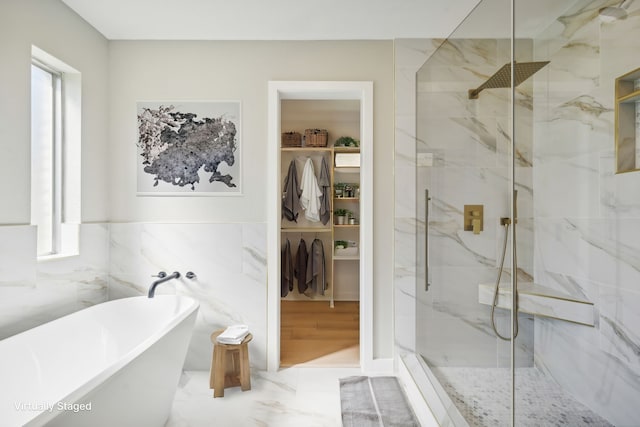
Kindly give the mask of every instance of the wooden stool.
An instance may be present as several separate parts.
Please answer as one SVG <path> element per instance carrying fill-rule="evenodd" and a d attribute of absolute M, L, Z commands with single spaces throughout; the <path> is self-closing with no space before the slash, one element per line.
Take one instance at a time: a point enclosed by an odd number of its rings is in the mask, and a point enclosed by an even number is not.
<path fill-rule="evenodd" d="M 225 331 L 223 329 L 215 330 L 211 335 L 211 340 L 213 344 L 213 352 L 211 369 L 210 374 L 210 388 L 214 389 L 214 397 L 224 397 L 224 388 L 231 387 L 240 386 L 242 391 L 246 391 L 251 389 L 250 378 L 250 370 L 248 350 L 248 344 L 252 339 L 252 334 L 250 333 L 246 336 L 240 344 L 225 344 L 217 342 L 216 337 Z"/>

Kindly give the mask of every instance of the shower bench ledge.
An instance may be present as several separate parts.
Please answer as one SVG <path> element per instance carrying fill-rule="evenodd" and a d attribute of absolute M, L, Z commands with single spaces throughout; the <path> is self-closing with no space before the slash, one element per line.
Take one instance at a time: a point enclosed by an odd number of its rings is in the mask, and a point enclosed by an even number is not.
<path fill-rule="evenodd" d="M 572 322 L 588 326 L 595 326 L 595 312 L 593 303 L 581 297 L 577 297 L 536 283 L 527 282 L 518 284 L 518 307 L 520 312 Z M 497 307 L 505 309 L 511 309 L 512 294 L 510 283 L 501 283 L 498 296 Z M 484 284 L 480 283 L 478 292 L 479 304 L 492 305 L 495 284 Z"/>

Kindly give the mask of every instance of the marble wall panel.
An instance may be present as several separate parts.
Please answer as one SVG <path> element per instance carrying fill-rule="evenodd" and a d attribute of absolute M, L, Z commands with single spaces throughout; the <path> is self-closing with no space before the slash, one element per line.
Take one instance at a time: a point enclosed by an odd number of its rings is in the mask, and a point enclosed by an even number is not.
<path fill-rule="evenodd" d="M 534 260 L 535 278 L 538 283 L 589 299 L 595 306 L 597 317 L 595 327 L 591 328 L 548 319 L 537 319 L 535 329 L 535 364 L 554 377 L 561 386 L 615 425 L 633 425 L 640 417 L 640 409 L 633 401 L 639 395 L 638 354 L 640 335 L 637 313 L 640 308 L 640 264 L 638 260 L 640 234 L 640 177 L 633 173 L 615 175 L 613 98 L 615 77 L 640 66 L 634 54 L 640 47 L 640 4 L 628 4 L 628 19 L 608 22 L 597 18 L 600 7 L 613 5 L 603 1 L 580 2 L 535 41 L 536 58 L 548 57 L 552 60 L 544 80 L 536 80 L 534 106 L 535 128 L 534 171 L 535 243 Z"/>
<path fill-rule="evenodd" d="M 82 308 L 107 301 L 108 270 L 109 264 L 109 225 L 102 223 L 96 224 L 84 224 L 80 226 L 80 247 L 78 256 L 67 257 L 52 261 L 38 263 L 37 281 L 39 286 L 76 286 L 76 291 L 78 308 Z"/>
<path fill-rule="evenodd" d="M 546 218 L 536 224 L 535 268 L 538 273 L 547 272 L 568 276 L 577 279 L 584 279 L 638 292 L 639 268 L 637 257 L 636 241 L 629 241 L 636 232 L 639 220 L 629 220 L 621 224 L 601 219 L 568 218 L 550 219 Z M 592 290 L 588 297 L 592 300 L 597 297 L 597 292 Z M 628 234 L 622 231 L 621 226 L 630 226 Z"/>
<path fill-rule="evenodd" d="M 639 179 L 636 173 L 614 174 L 615 162 L 613 153 L 605 152 L 600 157 L 600 198 L 601 212 L 602 216 L 615 220 L 622 220 L 640 218 L 640 187 L 638 184 Z"/>
<path fill-rule="evenodd" d="M 11 286 L 34 286 L 36 281 L 36 235 L 37 231 L 35 226 L 25 225 L 23 226 L 0 226 L 0 265 L 0 286 L 10 285 Z"/>
<path fill-rule="evenodd" d="M 627 368 L 634 372 L 636 377 L 640 376 L 640 339 L 640 334 L 638 328 L 640 324 L 640 293 L 605 285 L 600 286 L 599 303 L 600 320 L 599 327 L 599 347 L 608 354 L 623 362 Z"/>
<path fill-rule="evenodd" d="M 0 283 L 0 339 L 13 335 L 81 309 L 107 300 L 108 256 L 108 224 L 87 224 L 79 226 L 80 253 L 75 256 L 65 257 L 43 261 L 37 261 L 36 252 L 36 230 L 34 226 L 10 226 L 0 227 L 0 267 L 2 279 Z"/>
<path fill-rule="evenodd" d="M 534 189 L 543 188 L 540 192 L 536 191 L 535 201 L 536 215 L 540 217 L 554 218 L 563 217 L 579 218 L 584 217 L 598 217 L 601 208 L 598 191 L 600 180 L 598 171 L 589 160 L 589 156 L 576 157 L 569 161 L 548 161 L 536 163 L 534 170 Z"/>
<path fill-rule="evenodd" d="M 637 373 L 627 364 L 617 357 L 602 350 L 599 344 L 599 335 L 596 329 L 561 321 L 537 318 L 535 328 L 535 362 L 537 367 L 543 370 L 580 401 L 615 425 L 622 426 L 632 426 L 638 423 L 638 411 L 637 398 L 640 394 L 640 386 Z"/>
<path fill-rule="evenodd" d="M 155 278 L 151 277 L 161 271 L 171 272 L 179 271 L 183 277 L 161 284 L 157 289 L 156 294 L 166 293 L 190 296 L 200 302 L 200 309 L 185 364 L 186 369 L 206 370 L 210 367 L 212 346 L 209 335 L 215 330 L 233 324 L 247 324 L 254 336 L 250 349 L 251 364 L 259 369 L 266 369 L 266 348 L 267 342 L 266 319 L 266 228 L 264 224 L 179 224 L 120 223 L 111 225 L 110 258 L 111 275 L 109 289 L 110 299 L 145 294 Z M 184 276 L 188 270 L 196 274 L 196 279 L 188 279 Z"/>

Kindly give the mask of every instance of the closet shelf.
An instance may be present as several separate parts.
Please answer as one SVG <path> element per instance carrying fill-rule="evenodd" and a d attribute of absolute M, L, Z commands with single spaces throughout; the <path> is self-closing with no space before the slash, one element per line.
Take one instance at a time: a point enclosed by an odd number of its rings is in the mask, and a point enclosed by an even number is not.
<path fill-rule="evenodd" d="M 358 167 L 334 167 L 334 171 L 340 173 L 358 173 L 360 172 L 360 168 Z"/>
<path fill-rule="evenodd" d="M 333 147 L 334 151 L 337 153 L 358 153 L 360 152 L 360 148 L 358 147 Z"/>
<path fill-rule="evenodd" d="M 334 200 L 337 201 L 352 201 L 356 202 L 360 200 L 360 198 L 358 197 L 334 197 Z"/>
<path fill-rule="evenodd" d="M 334 255 L 333 258 L 336 261 L 356 261 L 360 259 L 359 255 L 349 256 L 340 256 Z"/>
<path fill-rule="evenodd" d="M 286 152 L 311 152 L 309 151 L 316 152 L 331 152 L 333 149 L 333 147 L 281 147 L 281 151 Z"/>
<path fill-rule="evenodd" d="M 331 232 L 332 230 L 331 228 L 327 228 L 323 227 L 324 228 L 316 227 L 281 227 L 281 231 L 286 232 L 306 232 L 304 233 L 311 232 Z"/>
<path fill-rule="evenodd" d="M 334 228 L 358 228 L 359 226 L 359 224 L 334 224 Z"/>

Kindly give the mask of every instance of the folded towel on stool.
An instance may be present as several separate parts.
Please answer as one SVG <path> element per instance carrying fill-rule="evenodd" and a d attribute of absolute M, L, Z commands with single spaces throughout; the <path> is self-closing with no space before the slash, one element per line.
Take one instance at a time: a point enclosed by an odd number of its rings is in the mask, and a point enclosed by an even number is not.
<path fill-rule="evenodd" d="M 219 335 L 216 339 L 218 343 L 225 344 L 240 344 L 248 334 L 249 330 L 247 325 L 233 325 L 226 328 L 224 332 Z"/>

